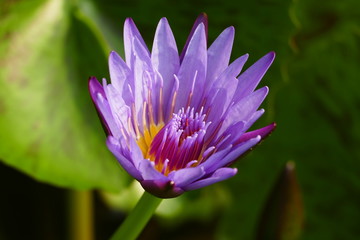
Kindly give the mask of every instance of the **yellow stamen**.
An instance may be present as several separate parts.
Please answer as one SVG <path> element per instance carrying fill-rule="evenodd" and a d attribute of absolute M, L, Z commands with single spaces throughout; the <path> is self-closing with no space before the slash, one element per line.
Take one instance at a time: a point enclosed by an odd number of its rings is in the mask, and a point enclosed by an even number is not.
<path fill-rule="evenodd" d="M 148 150 L 150 146 L 152 141 L 156 135 L 161 129 L 164 125 L 163 121 L 156 125 L 155 124 L 151 124 L 149 128 L 144 129 L 144 134 L 140 136 L 140 137 L 137 141 L 137 143 L 141 150 L 145 158 L 150 158 L 151 161 L 152 159 L 152 157 L 148 155 Z"/>
<path fill-rule="evenodd" d="M 145 156 L 145 155 L 147 151 L 148 147 L 146 143 L 144 138 L 142 137 L 140 137 L 137 141 L 137 143 L 141 150 L 144 156 Z"/>

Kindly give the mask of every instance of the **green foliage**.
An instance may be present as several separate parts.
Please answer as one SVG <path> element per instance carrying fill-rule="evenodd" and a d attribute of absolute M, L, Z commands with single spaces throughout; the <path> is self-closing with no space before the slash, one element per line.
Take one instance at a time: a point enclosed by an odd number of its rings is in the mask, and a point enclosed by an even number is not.
<path fill-rule="evenodd" d="M 17 168 L 39 180 L 62 186 L 72 187 L 77 189 L 98 188 L 116 191 L 125 185 L 124 172 L 108 152 L 104 143 L 105 138 L 90 99 L 87 89 L 87 78 L 91 75 L 103 76 L 107 71 L 106 54 L 93 30 L 81 16 L 78 9 L 60 0 L 54 0 L 30 5 L 29 1 L 20 2 L 8 7 L 8 12 L 2 16 L 1 39 L 0 101 L 0 158 L 6 163 Z"/>

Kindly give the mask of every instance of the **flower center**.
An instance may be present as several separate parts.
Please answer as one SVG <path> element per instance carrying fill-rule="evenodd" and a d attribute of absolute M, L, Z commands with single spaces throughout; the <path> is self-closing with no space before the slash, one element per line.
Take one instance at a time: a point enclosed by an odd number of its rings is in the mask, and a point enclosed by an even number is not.
<path fill-rule="evenodd" d="M 187 110 L 181 109 L 178 114 L 173 114 L 173 118 L 158 132 L 151 142 L 150 146 L 148 149 L 145 157 L 149 159 L 155 163 L 155 168 L 160 172 L 166 175 L 172 171 L 188 167 L 195 166 L 199 160 L 201 160 L 204 147 L 204 138 L 207 128 L 210 123 L 206 123 L 204 120 L 205 116 L 202 112 L 194 114 L 194 109 L 187 108 Z"/>

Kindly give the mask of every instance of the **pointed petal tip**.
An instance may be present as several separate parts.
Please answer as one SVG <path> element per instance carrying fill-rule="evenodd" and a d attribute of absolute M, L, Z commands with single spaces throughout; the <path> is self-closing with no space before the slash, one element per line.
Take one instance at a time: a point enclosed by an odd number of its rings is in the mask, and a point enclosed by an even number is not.
<path fill-rule="evenodd" d="M 233 26 L 228 27 L 229 30 L 232 38 L 236 37 L 235 36 L 235 27 Z"/>
<path fill-rule="evenodd" d="M 166 17 L 162 17 L 159 22 L 164 23 L 168 23 L 168 21 Z"/>
<path fill-rule="evenodd" d="M 110 62 L 116 59 L 116 58 L 120 58 L 119 54 L 115 51 L 110 51 L 108 58 L 109 63 Z"/>
<path fill-rule="evenodd" d="M 255 96 L 256 94 L 256 96 L 261 98 L 262 99 L 261 102 L 265 99 L 269 92 L 269 87 L 265 86 L 261 88 L 256 90 L 254 93 Z"/>
<path fill-rule="evenodd" d="M 246 61 L 247 61 L 249 57 L 249 53 L 245 53 L 247 54 L 243 54 L 243 55 L 239 57 L 235 60 L 234 59 L 234 63 L 235 61 L 244 62 L 244 65 Z"/>
<path fill-rule="evenodd" d="M 96 83 L 97 81 L 96 77 L 92 76 L 90 76 L 88 80 L 88 88 L 91 95 L 92 96 L 96 87 Z"/>
<path fill-rule="evenodd" d="M 109 57 L 118 55 L 116 51 L 112 50 L 111 52 L 110 50 Z"/>
<path fill-rule="evenodd" d="M 275 51 L 270 51 L 269 53 L 264 56 L 270 57 L 269 58 L 271 62 L 272 63 L 276 56 L 276 55 Z"/>
<path fill-rule="evenodd" d="M 166 17 L 163 17 L 163 19 L 162 17 L 158 23 L 156 31 L 156 32 L 155 36 L 156 35 L 158 31 L 164 31 L 165 29 L 165 32 L 170 31 L 171 33 L 171 28 L 169 23 Z"/>
<path fill-rule="evenodd" d="M 270 67 L 274 60 L 276 55 L 274 51 L 270 51 L 272 52 L 269 52 L 256 61 L 249 69 L 254 66 L 254 67 L 258 68 L 259 67 L 264 70 L 262 75 L 264 75 L 268 68 Z"/>
<path fill-rule="evenodd" d="M 235 27 L 234 26 L 230 26 L 228 27 L 223 31 L 226 32 L 230 35 L 232 35 L 232 38 L 234 36 L 235 32 Z"/>
<path fill-rule="evenodd" d="M 212 177 L 222 178 L 224 180 L 234 176 L 237 174 L 238 170 L 237 168 L 225 167 L 223 167 L 218 169 L 213 173 Z"/>
<path fill-rule="evenodd" d="M 208 21 L 208 15 L 204 12 L 203 12 L 199 14 L 196 20 L 202 20 L 202 22 L 207 21 Z"/>
<path fill-rule="evenodd" d="M 270 127 L 274 129 L 278 126 L 277 125 L 276 122 L 274 122 L 270 124 L 266 127 Z"/>
<path fill-rule="evenodd" d="M 94 98 L 97 93 L 102 93 L 100 94 L 104 95 L 104 91 L 101 85 L 95 76 L 90 76 L 88 80 L 88 87 L 91 97 L 95 100 Z"/>
<path fill-rule="evenodd" d="M 128 18 L 125 19 L 124 24 L 124 30 L 130 28 L 132 28 L 130 27 L 136 24 L 134 22 L 133 19 L 128 17 Z"/>
<path fill-rule="evenodd" d="M 124 23 L 126 24 L 130 24 L 134 23 L 133 19 L 129 17 L 126 18 Z"/>
<path fill-rule="evenodd" d="M 263 140 L 268 136 L 275 130 L 277 125 L 276 124 L 274 121 L 273 123 L 269 124 L 270 125 L 264 127 L 258 130 L 261 130 L 260 135 L 261 133 L 261 139 Z"/>
<path fill-rule="evenodd" d="M 264 86 L 263 89 L 265 90 L 262 90 L 266 93 L 264 93 L 266 98 L 267 94 L 268 96 L 269 91 L 269 87 L 268 86 Z"/>
<path fill-rule="evenodd" d="M 269 87 L 267 86 L 265 86 L 263 87 L 264 91 L 269 92 Z"/>
<path fill-rule="evenodd" d="M 197 25 L 200 25 L 198 24 L 203 23 L 205 28 L 206 37 L 207 37 L 208 31 L 208 18 L 207 14 L 203 12 L 203 13 L 200 14 L 197 18 L 194 24 L 193 29 L 196 29 Z"/>
<path fill-rule="evenodd" d="M 91 82 L 95 81 L 93 80 L 97 81 L 97 78 L 94 76 L 90 76 L 88 79 L 88 84 L 91 84 Z"/>
<path fill-rule="evenodd" d="M 88 80 L 91 81 L 96 80 L 97 82 L 97 78 L 94 76 L 90 76 Z"/>
<path fill-rule="evenodd" d="M 137 30 L 136 24 L 135 23 L 133 19 L 129 17 L 125 19 L 124 24 L 124 34 L 126 31 L 126 29 L 131 32 L 132 31 L 135 29 Z"/>
<path fill-rule="evenodd" d="M 261 114 L 263 114 L 265 111 L 265 109 L 262 108 L 257 111 Z"/>
<path fill-rule="evenodd" d="M 271 123 L 269 126 L 268 124 L 269 129 L 271 129 L 271 132 L 275 130 L 277 126 L 276 122 Z"/>
<path fill-rule="evenodd" d="M 238 138 L 237 144 L 243 143 L 247 141 L 253 141 L 258 142 L 262 141 L 273 132 L 276 127 L 276 123 L 275 122 L 271 124 L 269 124 L 269 125 L 259 129 L 244 133 L 239 139 Z"/>
<path fill-rule="evenodd" d="M 187 50 L 190 40 L 192 39 L 195 32 L 199 27 L 199 25 L 203 25 L 205 29 L 205 35 L 207 40 L 208 24 L 208 18 L 206 14 L 205 13 L 201 13 L 196 19 L 191 29 L 190 34 L 189 34 L 183 49 L 180 55 L 180 61 L 181 63 L 183 59 Z"/>

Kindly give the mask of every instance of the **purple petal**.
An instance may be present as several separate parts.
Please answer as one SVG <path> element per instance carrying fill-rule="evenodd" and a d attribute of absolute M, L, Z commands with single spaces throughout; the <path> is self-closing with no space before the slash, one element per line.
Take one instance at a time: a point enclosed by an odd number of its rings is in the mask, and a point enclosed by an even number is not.
<path fill-rule="evenodd" d="M 212 172 L 208 171 L 209 168 L 210 170 L 212 166 L 218 161 L 222 159 L 231 151 L 232 147 L 230 144 L 228 147 L 222 150 L 216 152 L 210 156 L 210 157 L 200 164 L 198 165 L 201 166 L 202 166 L 206 172 L 206 174 L 212 173 L 213 171 Z"/>
<path fill-rule="evenodd" d="M 224 70 L 224 74 L 228 75 L 226 76 L 236 77 L 239 75 L 244 65 L 248 59 L 249 55 L 250 54 L 245 54 L 235 60 Z"/>
<path fill-rule="evenodd" d="M 223 88 L 218 88 L 216 89 L 211 89 L 213 90 L 208 93 L 207 100 L 204 108 L 205 112 L 208 112 L 207 117 L 207 121 L 209 121 L 213 123 L 209 126 L 213 125 L 213 127 L 217 127 L 215 123 L 217 119 L 218 121 L 222 115 L 224 109 L 225 103 L 224 99 L 227 99 L 228 95 L 228 93 L 227 89 Z M 231 79 L 230 82 L 232 82 Z"/>
<path fill-rule="evenodd" d="M 232 79 L 237 77 L 241 71 L 248 58 L 248 54 L 245 54 L 234 61 L 219 75 L 211 85 L 211 88 L 219 88 L 223 86 L 225 82 L 229 79 Z M 236 82 L 238 83 L 238 79 Z"/>
<path fill-rule="evenodd" d="M 229 127 L 226 130 L 222 135 L 225 136 L 229 136 L 221 141 L 221 143 L 217 144 L 217 148 L 220 150 L 225 148 L 229 145 L 232 144 L 239 139 L 241 135 L 245 132 L 244 127 L 245 123 L 244 121 L 240 121 L 233 124 Z"/>
<path fill-rule="evenodd" d="M 96 78 L 97 77 L 91 77 L 89 78 L 88 83 L 89 91 L 91 96 L 93 100 L 95 100 L 98 94 L 103 95 L 105 98 L 105 93 L 103 88 L 99 82 Z"/>
<path fill-rule="evenodd" d="M 165 102 L 162 98 L 162 104 L 161 101 L 160 97 L 161 93 L 163 95 L 161 96 L 168 95 L 170 98 L 172 89 L 166 90 L 170 92 L 165 94 L 164 92 L 159 89 L 163 89 L 163 79 L 160 73 L 155 69 L 154 70 L 155 72 L 151 81 L 148 81 L 151 83 L 148 88 L 149 88 L 151 95 L 152 107 L 153 111 L 153 115 L 155 123 L 156 124 L 157 124 L 161 121 L 161 116 L 164 120 L 165 116 L 164 114 L 167 110 L 165 106 L 167 105 L 163 103 Z M 170 102 L 170 100 L 169 99 L 166 103 Z M 161 112 L 160 108 L 161 109 L 163 110 Z M 159 114 L 163 113 L 162 114 L 162 115 Z"/>
<path fill-rule="evenodd" d="M 251 93 L 256 87 L 272 63 L 275 57 L 275 52 L 271 52 L 266 55 L 260 59 L 239 76 L 238 81 L 239 79 L 239 84 L 237 88 L 236 92 L 234 96 L 234 102 L 238 102 L 241 98 Z"/>
<path fill-rule="evenodd" d="M 207 84 L 211 85 L 211 84 L 228 66 L 232 48 L 233 44 L 235 30 L 234 27 L 229 27 L 222 32 L 209 48 L 207 52 L 208 56 L 208 64 L 206 77 L 207 81 Z"/>
<path fill-rule="evenodd" d="M 181 63 L 184 57 L 186 52 L 189 45 L 189 43 L 192 38 L 195 31 L 200 24 L 203 24 L 205 28 L 205 32 L 206 36 L 207 39 L 208 31 L 208 18 L 206 14 L 205 13 L 201 13 L 197 18 L 193 26 L 187 39 L 183 49 L 180 56 L 180 61 Z"/>
<path fill-rule="evenodd" d="M 140 41 L 140 43 L 146 50 L 150 57 L 150 53 L 141 35 L 134 22 L 131 18 L 127 18 L 125 21 L 124 26 L 124 33 L 123 37 L 124 43 L 124 48 L 126 60 L 127 65 L 130 67 L 132 66 L 133 48 L 133 39 L 136 38 Z"/>
<path fill-rule="evenodd" d="M 248 132 L 244 134 L 238 139 L 237 143 L 241 143 L 249 140 L 250 139 L 255 137 L 259 135 L 259 137 L 260 135 L 262 140 L 266 137 L 272 132 L 273 132 L 276 127 L 276 123 L 272 123 L 267 126 L 260 129 L 255 130 L 250 132 Z"/>
<path fill-rule="evenodd" d="M 152 64 L 150 55 L 148 53 L 147 47 L 142 44 L 140 39 L 136 38 L 133 38 L 133 52 L 135 56 L 136 57 L 142 61 L 143 63 L 144 70 L 145 70 L 153 72 L 152 69 Z M 136 72 L 136 68 L 132 71 Z"/>
<path fill-rule="evenodd" d="M 151 194 L 160 198 L 171 198 L 176 197 L 180 195 L 184 192 L 184 190 L 175 186 L 174 187 L 174 182 L 169 180 L 165 181 L 159 180 L 143 180 L 145 181 L 140 181 L 141 184 L 144 189 Z"/>
<path fill-rule="evenodd" d="M 247 120 L 243 129 L 244 129 L 244 132 L 246 132 L 260 117 L 264 114 L 265 110 L 263 109 L 259 109 L 259 110 L 253 113 L 251 117 Z"/>
<path fill-rule="evenodd" d="M 134 139 L 130 137 L 128 141 L 130 146 L 130 152 L 131 158 L 135 167 L 138 169 L 140 168 L 140 165 L 144 158 L 143 154 L 140 148 Z"/>
<path fill-rule="evenodd" d="M 226 117 L 230 117 L 235 116 L 242 119 L 246 120 L 251 117 L 253 113 L 257 110 L 267 95 L 270 89 L 266 86 L 257 90 L 241 100 L 236 104 L 234 106 L 231 110 L 231 114 L 230 114 Z M 238 111 L 238 113 L 234 113 L 234 111 Z"/>
<path fill-rule="evenodd" d="M 164 114 L 164 122 L 168 122 L 172 117 L 173 112 L 174 113 L 173 109 L 174 110 L 172 105 L 172 101 L 169 101 L 167 109 L 166 108 L 163 114 Z M 176 75 L 174 75 L 175 79 L 172 90 L 171 91 L 171 95 L 169 96 L 177 96 L 177 93 L 179 89 L 179 80 Z M 165 102 L 164 105 L 166 104 Z"/>
<path fill-rule="evenodd" d="M 170 105 L 171 97 L 171 92 L 173 88 L 174 82 L 174 75 L 178 72 L 180 65 L 179 57 L 175 39 L 172 32 L 170 27 L 166 18 L 162 18 L 159 23 L 156 30 L 153 46 L 152 50 L 151 57 L 152 64 L 157 71 L 161 74 L 163 81 L 163 102 L 165 106 Z M 153 92 L 158 92 L 159 90 L 158 88 Z M 167 115 L 167 110 L 163 112 Z"/>
<path fill-rule="evenodd" d="M 186 107 L 189 99 L 189 97 L 192 92 L 193 86 L 197 92 L 192 95 L 192 106 L 196 107 L 199 101 L 202 96 L 202 92 L 204 85 L 206 73 L 207 60 L 206 41 L 204 25 L 201 23 L 195 31 L 193 36 L 190 42 L 183 61 L 180 67 L 178 75 L 180 86 L 178 92 L 177 99 L 175 105 L 175 113 L 182 107 Z"/>
<path fill-rule="evenodd" d="M 188 167 L 190 168 L 186 168 L 171 172 L 168 177 L 174 181 L 175 185 L 176 186 L 181 188 L 197 180 L 206 174 L 205 173 L 203 167 Z"/>
<path fill-rule="evenodd" d="M 144 180 L 157 180 L 165 182 L 170 181 L 170 179 L 161 173 L 157 171 L 154 167 L 154 163 L 147 159 L 142 159 L 139 164 L 138 170 L 139 170 L 141 175 Z"/>
<path fill-rule="evenodd" d="M 118 136 L 120 133 L 116 123 L 113 116 L 103 88 L 96 78 L 94 77 L 90 77 L 89 80 L 88 85 L 90 94 L 93 102 L 96 108 L 98 114 L 100 118 L 107 135 L 112 134 L 110 135 Z"/>
<path fill-rule="evenodd" d="M 104 90 L 106 94 L 111 111 L 114 121 L 116 124 L 117 131 L 118 133 L 120 129 L 122 129 L 127 133 L 126 129 L 128 129 L 123 126 L 127 126 L 127 122 L 129 117 L 130 117 L 130 112 L 129 108 L 125 103 L 122 97 L 118 91 L 111 85 L 106 85 L 106 83 L 104 80 L 103 87 L 104 85 Z M 118 134 L 113 136 L 118 137 Z"/>
<path fill-rule="evenodd" d="M 209 177 L 198 181 L 197 181 L 184 187 L 183 187 L 185 191 L 189 191 L 201 188 L 215 183 L 221 181 L 225 180 L 236 175 L 237 171 L 237 169 L 229 168 L 221 168 L 217 170 Z"/>
<path fill-rule="evenodd" d="M 205 90 L 204 97 L 209 100 L 217 90 L 217 89 L 222 88 L 226 90 L 226 94 L 221 101 L 215 102 L 210 104 L 213 109 L 217 108 L 218 103 L 221 103 L 223 107 L 222 107 L 221 111 L 217 109 L 218 112 L 216 116 L 217 116 L 218 120 L 229 106 L 234 97 L 235 92 L 237 88 L 238 82 L 236 78 L 239 74 L 246 61 L 248 58 L 248 54 L 245 54 L 234 61 L 229 67 L 225 69 L 215 81 L 211 84 L 205 84 Z"/>
<path fill-rule="evenodd" d="M 119 141 L 114 138 L 115 137 L 109 136 L 106 143 L 109 149 L 114 155 L 117 159 L 120 164 L 125 170 L 127 172 L 133 177 L 138 180 L 142 180 L 142 177 L 140 173 L 135 167 L 133 164 L 134 163 L 122 155 L 121 146 L 119 145 Z"/>
<path fill-rule="evenodd" d="M 130 105 L 131 97 L 129 94 L 129 91 L 124 90 L 127 89 L 127 85 L 131 83 L 132 75 L 131 71 L 123 60 L 116 52 L 112 51 L 109 56 L 109 67 L 111 82 L 112 84 L 117 90 L 121 95 L 127 105 Z"/>
<path fill-rule="evenodd" d="M 257 144 L 261 140 L 261 136 L 256 136 L 258 137 L 253 138 L 234 147 L 233 148 L 230 153 L 228 153 L 225 157 L 219 158 L 212 160 L 211 164 L 204 166 L 205 172 L 209 173 L 213 172 L 222 167 L 226 166 L 234 161 L 251 148 Z"/>
<path fill-rule="evenodd" d="M 134 54 L 134 64 L 133 68 L 134 74 L 134 82 L 132 86 L 132 90 L 134 94 L 135 100 L 135 107 L 137 115 L 140 129 L 143 127 L 142 119 L 142 115 L 143 103 L 145 100 L 148 93 L 148 87 L 147 89 L 148 84 L 144 82 L 144 76 L 148 73 L 153 73 L 153 71 L 150 56 L 149 56 L 139 40 L 136 38 L 134 38 L 133 48 Z"/>
<path fill-rule="evenodd" d="M 234 77 L 227 76 L 225 75 L 221 75 L 223 76 L 216 80 L 217 82 L 217 84 L 222 84 L 217 87 L 227 90 L 226 91 L 226 95 L 222 100 L 223 103 L 221 105 L 223 106 L 220 115 L 219 114 L 218 117 L 219 119 L 219 116 L 222 116 L 225 111 L 230 105 L 232 100 L 235 93 L 236 87 L 238 84 L 238 80 Z M 217 103 L 215 102 L 213 106 L 215 109 L 216 107 Z"/>
<path fill-rule="evenodd" d="M 235 122 L 240 121 L 247 121 L 252 115 L 259 107 L 266 96 L 268 92 L 268 87 L 264 87 L 262 88 L 257 90 L 251 94 L 246 97 L 242 99 L 234 105 L 230 107 L 230 109 L 227 114 L 227 115 L 224 120 L 223 124 L 220 131 L 218 135 L 221 135 L 229 126 Z"/>

